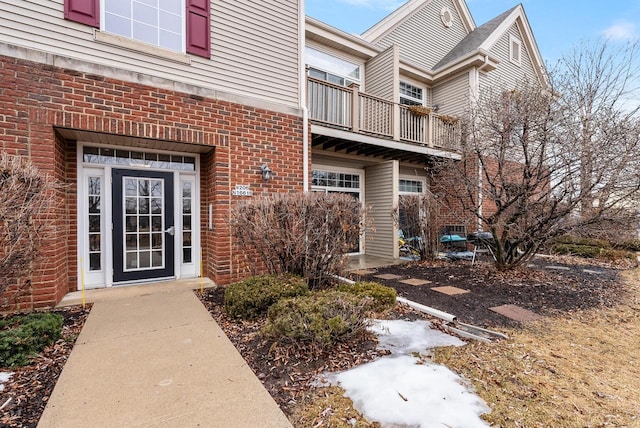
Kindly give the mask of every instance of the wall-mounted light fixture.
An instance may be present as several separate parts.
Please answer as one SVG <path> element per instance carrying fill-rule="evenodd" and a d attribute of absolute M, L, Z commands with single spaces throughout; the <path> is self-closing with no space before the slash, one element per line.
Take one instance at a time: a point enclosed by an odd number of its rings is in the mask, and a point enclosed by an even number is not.
<path fill-rule="evenodd" d="M 261 172 L 263 180 L 266 182 L 270 181 L 273 177 L 274 176 L 273 171 L 269 168 L 267 164 L 265 164 L 261 166 Z"/>
<path fill-rule="evenodd" d="M 437 112 L 439 111 L 440 107 L 440 105 L 439 104 L 435 104 L 433 107 L 434 112 L 438 113 Z"/>

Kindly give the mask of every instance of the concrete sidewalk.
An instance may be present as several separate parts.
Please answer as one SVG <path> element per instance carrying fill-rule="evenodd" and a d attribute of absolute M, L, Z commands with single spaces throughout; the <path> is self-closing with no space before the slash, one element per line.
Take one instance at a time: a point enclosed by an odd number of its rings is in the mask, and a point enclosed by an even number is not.
<path fill-rule="evenodd" d="M 130 296 L 120 299 L 103 300 L 95 303 L 42 416 L 38 427 L 243 427 L 292 427 L 288 420 L 217 324 L 191 290 L 176 291 Z"/>

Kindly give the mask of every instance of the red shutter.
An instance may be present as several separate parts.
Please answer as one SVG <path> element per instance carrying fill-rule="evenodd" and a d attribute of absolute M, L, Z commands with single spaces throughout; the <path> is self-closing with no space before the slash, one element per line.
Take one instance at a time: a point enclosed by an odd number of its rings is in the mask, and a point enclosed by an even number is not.
<path fill-rule="evenodd" d="M 99 28 L 100 5 L 99 0 L 64 0 L 64 18 L 68 20 L 74 21 L 94 27 Z"/>
<path fill-rule="evenodd" d="M 186 9 L 186 51 L 192 54 L 208 58 L 210 58 L 210 0 L 187 0 Z"/>

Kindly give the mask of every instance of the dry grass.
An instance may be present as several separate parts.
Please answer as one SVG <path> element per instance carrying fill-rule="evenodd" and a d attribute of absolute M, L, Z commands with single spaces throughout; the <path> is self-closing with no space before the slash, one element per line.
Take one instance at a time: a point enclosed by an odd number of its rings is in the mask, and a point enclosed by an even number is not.
<path fill-rule="evenodd" d="M 473 343 L 460 348 L 440 348 L 435 355 L 435 361 L 446 365 L 472 381 L 478 393 L 492 408 L 492 413 L 483 417 L 495 427 L 640 427 L 640 268 L 622 273 L 628 295 L 624 304 L 612 308 L 575 312 L 559 318 L 549 319 L 528 325 L 525 329 L 505 331 L 511 339 L 498 344 Z"/>
<path fill-rule="evenodd" d="M 345 392 L 342 388 L 332 386 L 330 387 L 317 388 L 310 391 L 310 395 L 294 407 L 293 412 L 289 417 L 290 420 L 295 427 L 334 427 L 379 428 L 380 424 L 368 421 L 353 408 L 353 404 L 351 400 L 344 396 Z"/>

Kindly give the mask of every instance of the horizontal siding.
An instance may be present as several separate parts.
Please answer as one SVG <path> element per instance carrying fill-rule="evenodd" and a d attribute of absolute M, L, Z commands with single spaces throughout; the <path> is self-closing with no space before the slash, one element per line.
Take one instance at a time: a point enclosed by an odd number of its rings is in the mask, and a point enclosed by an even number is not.
<path fill-rule="evenodd" d="M 467 32 L 457 11 L 451 0 L 433 0 L 380 39 L 376 44 L 384 49 L 396 43 L 400 48 L 400 56 L 416 63 L 430 70 L 438 62 L 466 36 Z M 453 17 L 453 25 L 448 28 L 444 27 L 440 15 L 441 9 L 446 6 L 449 8 Z"/>
<path fill-rule="evenodd" d="M 211 26 L 212 48 L 211 60 L 191 55 L 191 64 L 174 61 L 119 47 L 94 41 L 93 28 L 63 19 L 63 0 L 37 0 L 16 2 L 5 0 L 0 0 L 0 42 L 20 46 L 99 65 L 216 90 L 229 92 L 265 101 L 297 106 L 299 89 L 298 74 L 298 0 L 273 0 L 258 2 L 243 0 L 228 1 L 212 0 L 212 22 Z"/>
<path fill-rule="evenodd" d="M 367 232 L 366 247 L 366 254 L 375 256 L 386 257 L 392 257 L 397 246 L 397 233 L 393 223 L 392 214 L 396 198 L 394 189 L 397 189 L 398 173 L 398 161 L 391 161 L 383 164 L 367 167 L 365 171 L 366 175 L 365 180 L 365 198 L 367 206 L 371 207 L 370 214 L 373 222 L 374 232 Z"/>
<path fill-rule="evenodd" d="M 414 167 L 405 165 L 401 165 L 399 171 L 400 175 L 407 178 L 415 177 L 416 179 L 421 178 L 428 178 L 426 171 L 423 166 L 418 167 Z"/>
<path fill-rule="evenodd" d="M 344 158 L 332 156 L 324 156 L 314 151 L 312 158 L 313 158 L 313 162 L 312 169 L 327 170 L 331 170 L 332 168 L 347 169 L 353 169 L 362 170 L 364 166 L 363 162 L 358 161 L 348 158 Z"/>
<path fill-rule="evenodd" d="M 463 116 L 467 111 L 469 104 L 471 91 L 468 72 L 463 72 L 458 76 L 439 85 L 433 88 L 433 104 L 440 106 L 439 113 L 441 114 Z"/>
<path fill-rule="evenodd" d="M 508 88 L 515 86 L 519 82 L 526 80 L 533 82 L 537 81 L 537 77 L 530 54 L 527 48 L 522 35 L 517 24 L 515 24 L 490 48 L 490 53 L 498 58 L 500 62 L 495 70 L 489 72 L 487 78 L 480 81 L 480 91 L 486 90 L 489 86 Z M 522 42 L 521 49 L 521 65 L 517 65 L 510 61 L 510 45 L 509 47 L 510 34 L 517 38 Z"/>
<path fill-rule="evenodd" d="M 366 93 L 389 100 L 394 100 L 394 47 L 392 46 L 386 50 L 370 60 L 365 64 L 366 88 Z"/>

